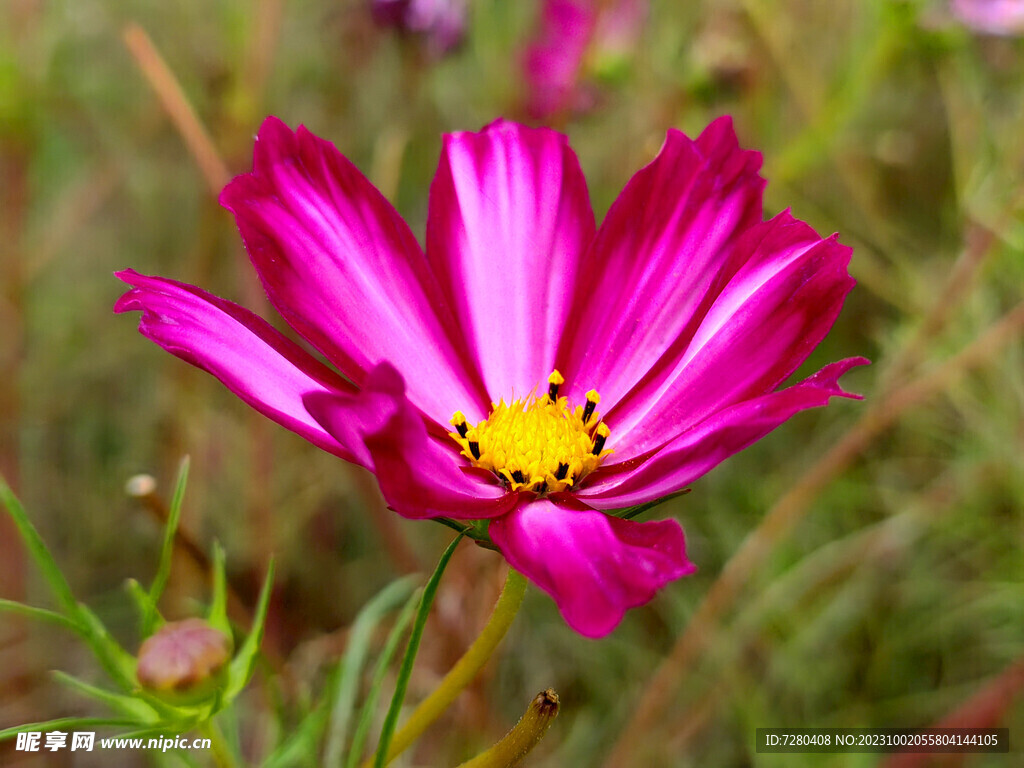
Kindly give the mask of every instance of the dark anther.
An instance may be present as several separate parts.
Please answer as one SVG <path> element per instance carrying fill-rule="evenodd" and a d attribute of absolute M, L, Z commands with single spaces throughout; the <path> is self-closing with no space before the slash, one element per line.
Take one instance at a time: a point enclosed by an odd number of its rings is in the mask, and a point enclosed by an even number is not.
<path fill-rule="evenodd" d="M 469 447 L 472 454 L 475 459 L 480 459 L 480 454 L 479 443 L 476 441 L 469 441 Z"/>
<path fill-rule="evenodd" d="M 547 489 L 548 489 L 547 482 L 543 481 L 539 487 L 534 490 L 538 494 L 542 494 L 546 493 Z"/>
<path fill-rule="evenodd" d="M 555 478 L 558 480 L 564 480 L 567 475 L 569 468 L 568 463 L 560 463 L 555 474 Z"/>
<path fill-rule="evenodd" d="M 588 399 L 584 408 L 582 419 L 583 423 L 586 424 L 594 413 L 597 404 L 596 401 Z"/>
<path fill-rule="evenodd" d="M 549 383 L 548 395 L 549 399 L 553 402 L 557 401 L 559 385 L 555 383 Z"/>
<path fill-rule="evenodd" d="M 464 421 L 456 425 L 456 429 L 458 433 L 462 438 L 466 437 L 468 430 L 468 424 Z"/>
<path fill-rule="evenodd" d="M 524 483 L 525 481 L 523 474 L 520 470 L 516 470 L 512 472 L 512 478 L 515 482 L 520 483 Z"/>
<path fill-rule="evenodd" d="M 600 454 L 603 449 L 604 445 L 606 441 L 606 436 L 601 434 L 597 434 L 594 439 L 594 446 L 592 452 L 592 454 L 596 456 Z"/>

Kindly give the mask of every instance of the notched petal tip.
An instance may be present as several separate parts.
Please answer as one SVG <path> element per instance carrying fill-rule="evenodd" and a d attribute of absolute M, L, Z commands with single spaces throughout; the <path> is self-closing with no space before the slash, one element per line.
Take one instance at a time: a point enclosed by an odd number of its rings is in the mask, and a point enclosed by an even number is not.
<path fill-rule="evenodd" d="M 268 116 L 261 125 L 256 135 L 254 144 L 252 170 L 235 176 L 223 189 L 218 198 L 219 205 L 237 215 L 264 196 L 273 194 L 273 187 L 270 178 L 273 167 L 282 163 L 299 161 L 303 144 L 318 139 L 301 124 L 294 131 L 282 120 L 274 116 Z"/>
<path fill-rule="evenodd" d="M 115 277 L 131 287 L 115 301 L 112 312 L 119 314 L 132 311 L 140 311 L 144 313 L 140 321 L 140 329 L 148 316 L 156 315 L 153 309 L 146 301 L 147 295 L 170 295 L 167 289 L 161 289 L 163 279 L 144 275 L 133 269 L 130 268 L 114 272 Z M 170 285 L 177 285 L 172 281 L 168 281 Z"/>
<path fill-rule="evenodd" d="M 723 115 L 710 123 L 696 140 L 696 144 L 703 154 L 710 159 L 721 159 L 731 156 L 737 167 L 742 167 L 747 173 L 757 173 L 763 166 L 763 156 L 759 151 L 742 148 L 734 124 L 733 118 L 729 115 Z"/>
<path fill-rule="evenodd" d="M 141 311 L 138 331 L 168 352 L 212 374 L 240 398 L 261 413 L 327 451 L 350 461 L 352 455 L 316 423 L 302 405 L 302 395 L 314 391 L 345 393 L 353 391 L 352 386 L 266 322 L 246 309 L 187 284 L 165 278 L 142 275 L 132 270 L 124 270 L 116 275 L 132 287 L 114 305 L 114 312 Z"/>
<path fill-rule="evenodd" d="M 274 116 L 268 116 L 261 125 L 257 133 L 254 150 L 253 171 L 258 173 L 262 166 L 274 163 L 285 157 L 296 155 L 298 147 L 298 133 L 304 128 L 300 125 L 298 131 L 294 131 L 282 120 Z"/>
<path fill-rule="evenodd" d="M 113 312 L 116 314 L 143 309 L 137 295 L 138 291 L 133 287 L 130 287 L 130 289 L 117 298 L 113 306 Z M 116 278 L 129 285 L 133 286 L 133 277 L 138 274 L 133 270 L 128 269 L 118 271 L 113 273 Z"/>
<path fill-rule="evenodd" d="M 803 381 L 800 384 L 828 391 L 830 396 L 839 396 L 851 399 L 864 400 L 864 395 L 845 391 L 839 383 L 839 379 L 850 370 L 856 367 L 871 365 L 871 361 L 864 357 L 858 356 L 838 361 L 828 365 Z"/>
<path fill-rule="evenodd" d="M 282 134 L 291 134 L 291 130 L 287 124 L 279 117 L 272 115 L 268 115 L 262 122 L 256 136 L 256 141 L 271 139 Z"/>
<path fill-rule="evenodd" d="M 442 137 L 442 153 L 446 152 L 452 147 L 461 143 L 485 140 L 499 140 L 504 139 L 516 144 L 538 140 L 543 141 L 554 139 L 561 144 L 563 148 L 569 149 L 569 139 L 567 135 L 555 129 L 545 126 L 530 126 L 502 117 L 500 117 L 483 126 L 479 131 L 473 131 L 467 130 L 444 133 Z"/>
<path fill-rule="evenodd" d="M 137 271 L 131 268 L 121 269 L 113 273 L 115 277 L 124 282 L 131 284 L 132 279 L 141 275 Z"/>
<path fill-rule="evenodd" d="M 521 124 L 503 117 L 499 117 L 482 127 L 480 133 L 500 132 L 504 130 L 509 130 L 513 131 L 525 127 Z M 459 133 L 472 133 L 470 132 L 453 132 L 445 135 L 447 136 Z"/>
<path fill-rule="evenodd" d="M 645 456 L 619 465 L 609 465 L 594 475 L 591 484 L 579 494 L 584 502 L 597 509 L 615 509 L 647 503 L 685 487 L 729 457 L 760 439 L 800 411 L 827 405 L 833 396 L 859 400 L 863 396 L 845 391 L 839 384 L 839 378 L 852 368 L 870 363 L 864 357 L 853 357 L 829 364 L 811 376 L 789 387 L 738 403 L 716 413 Z"/>

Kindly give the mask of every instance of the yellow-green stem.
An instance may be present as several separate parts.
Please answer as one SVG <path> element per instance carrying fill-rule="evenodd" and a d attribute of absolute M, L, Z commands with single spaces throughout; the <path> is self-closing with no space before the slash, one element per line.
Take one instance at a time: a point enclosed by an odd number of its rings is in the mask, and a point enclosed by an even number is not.
<path fill-rule="evenodd" d="M 457 768 L 515 768 L 543 737 L 558 713 L 559 707 L 558 697 L 553 689 L 549 688 L 537 694 L 516 726 L 504 737 L 492 747 L 474 758 L 462 764 Z"/>
<path fill-rule="evenodd" d="M 229 746 L 225 737 L 217 724 L 211 719 L 200 726 L 200 730 L 211 742 L 211 748 L 213 755 L 215 764 L 220 768 L 235 768 L 236 762 L 231 749 Z"/>
<path fill-rule="evenodd" d="M 489 659 L 509 628 L 522 602 L 526 587 L 526 578 L 514 570 L 510 569 L 500 596 L 485 627 L 470 647 L 431 694 L 418 705 L 404 725 L 396 733 L 391 743 L 387 757 L 388 764 L 411 745 L 452 703 L 459 694 L 476 676 Z M 363 768 L 369 768 L 372 764 L 372 759 L 363 763 Z"/>

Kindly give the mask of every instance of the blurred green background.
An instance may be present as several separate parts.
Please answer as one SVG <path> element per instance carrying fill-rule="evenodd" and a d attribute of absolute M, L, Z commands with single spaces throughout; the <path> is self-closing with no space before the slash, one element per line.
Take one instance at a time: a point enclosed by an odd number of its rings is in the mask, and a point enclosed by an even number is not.
<path fill-rule="evenodd" d="M 562 714 L 528 766 L 872 766 L 879 755 L 757 755 L 753 729 L 770 726 L 903 726 L 948 723 L 1010 727 L 1012 755 L 957 758 L 958 766 L 1020 765 L 1024 727 L 1024 379 L 1021 296 L 1024 274 L 1024 40 L 975 33 L 955 23 L 944 2 L 921 0 L 659 0 L 627 51 L 591 46 L 580 72 L 581 102 L 544 119 L 570 134 L 599 216 L 674 125 L 694 135 L 718 114 L 733 114 L 743 145 L 764 152 L 768 216 L 784 208 L 856 249 L 850 269 L 859 282 L 834 330 L 803 369 L 861 353 L 875 362 L 843 380 L 867 399 L 803 413 L 657 511 L 682 520 L 699 574 L 669 587 L 604 641 L 586 641 L 567 628 L 550 599 L 535 590 L 487 674 L 398 766 L 453 766 L 501 736 L 536 691 L 552 685 L 562 697 Z M 472 1 L 465 41 L 446 57 L 433 56 L 421 38 L 373 26 L 367 3 L 353 0 L 3 1 L 0 18 L 0 463 L 77 590 L 135 648 L 134 621 L 121 587 L 127 577 L 152 578 L 161 527 L 153 507 L 123 490 L 132 475 L 150 473 L 166 496 L 182 454 L 193 458 L 183 527 L 201 550 L 223 541 L 239 602 L 250 601 L 271 552 L 279 568 L 264 665 L 242 709 L 244 748 L 254 764 L 292 724 L 345 644 L 347 625 L 364 601 L 402 572 L 429 571 L 451 534 L 441 526 L 407 522 L 385 510 L 372 479 L 255 415 L 213 380 L 138 336 L 135 316 L 114 317 L 110 307 L 124 288 L 110 274 L 123 267 L 174 277 L 265 312 L 231 219 L 215 202 L 218 161 L 232 174 L 249 170 L 254 130 L 268 113 L 329 138 L 376 183 L 423 238 L 427 192 L 445 130 L 476 129 L 500 115 L 527 120 L 523 54 L 537 26 L 539 2 Z M 57 667 L 99 680 L 90 658 L 58 630 L 0 617 L 0 727 L 91 710 L 55 684 L 46 671 Z M 465 544 L 445 576 L 409 696 L 418 702 L 476 635 L 502 582 L 500 557 Z M 144 71 L 160 53 L 216 152 L 205 174 Z M 0 529 L 0 595 L 42 604 L 47 597 L 6 523 Z M 184 618 L 207 593 L 202 570 L 184 554 L 176 565 L 164 613 Z M 70 754 L 32 760 L 0 745 L 3 764 L 69 764 Z"/>

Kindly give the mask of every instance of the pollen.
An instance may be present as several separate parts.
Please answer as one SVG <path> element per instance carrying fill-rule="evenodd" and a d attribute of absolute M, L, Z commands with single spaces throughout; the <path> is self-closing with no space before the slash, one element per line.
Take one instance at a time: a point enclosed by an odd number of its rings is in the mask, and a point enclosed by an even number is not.
<path fill-rule="evenodd" d="M 526 490 L 541 494 L 569 490 L 600 465 L 604 457 L 612 452 L 604 447 L 611 432 L 595 410 L 601 398 L 594 389 L 587 393 L 585 403 L 571 407 L 566 397 L 557 394 L 565 380 L 557 370 L 548 377 L 548 391 L 539 397 L 534 394 L 507 403 L 503 400 L 494 404 L 488 417 L 474 425 L 469 424 L 461 410 L 455 413 L 450 422 L 456 430 L 449 435 L 462 447 L 462 454 L 475 465 L 493 472 L 511 490 Z"/>

